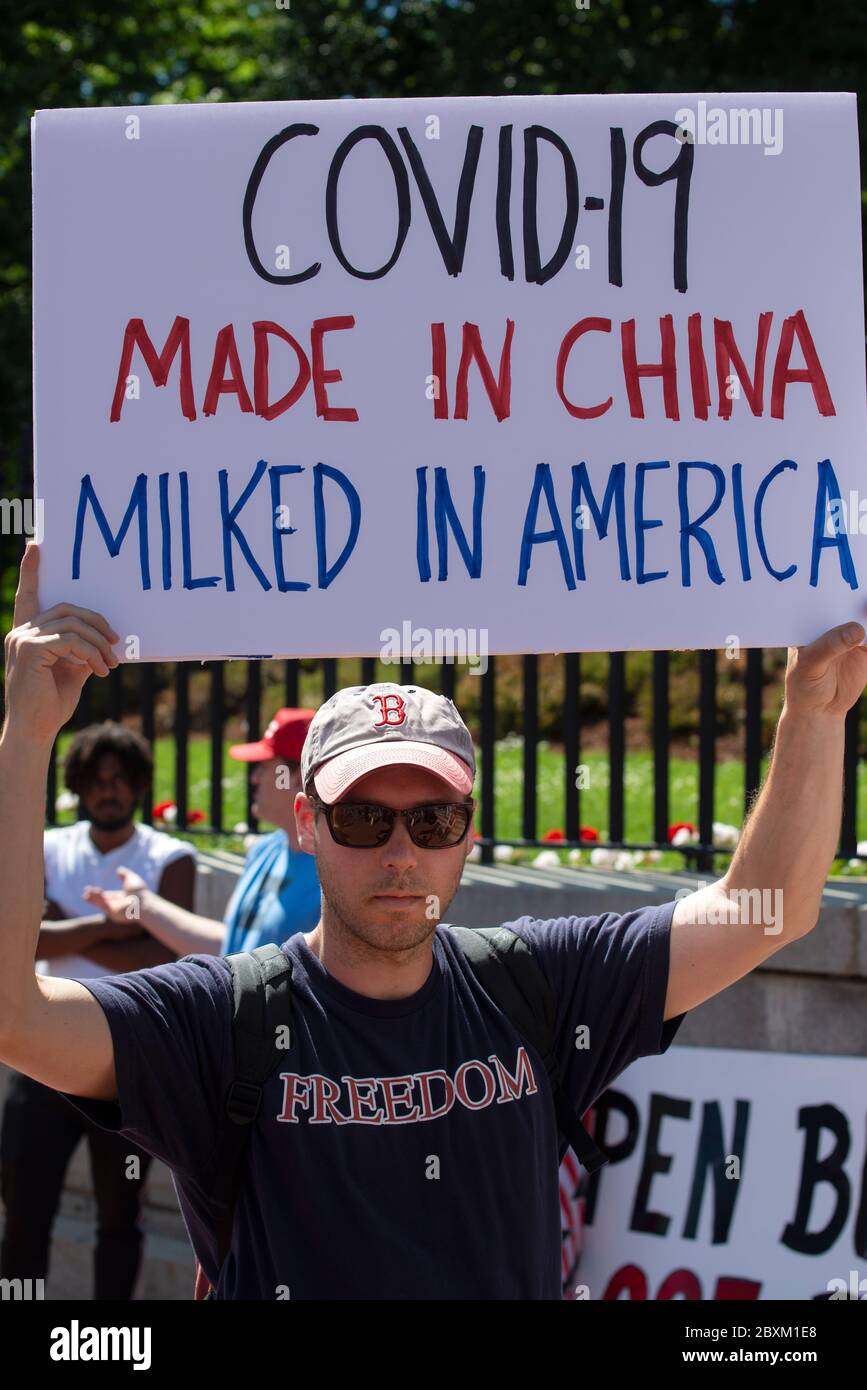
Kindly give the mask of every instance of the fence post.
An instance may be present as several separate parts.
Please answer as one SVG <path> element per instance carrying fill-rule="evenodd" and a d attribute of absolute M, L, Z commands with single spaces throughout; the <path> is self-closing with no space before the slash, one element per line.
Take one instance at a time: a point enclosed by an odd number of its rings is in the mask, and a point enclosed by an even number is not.
<path fill-rule="evenodd" d="M 658 845 L 667 845 L 670 820 L 669 777 L 670 769 L 669 686 L 670 666 L 668 651 L 655 651 L 653 655 L 652 679 L 653 685 L 653 751 L 654 773 L 654 828 L 653 837 Z"/>
<path fill-rule="evenodd" d="M 565 832 L 568 840 L 580 840 L 580 792 L 576 780 L 580 756 L 580 736 L 581 728 L 580 707 L 581 659 L 579 653 L 569 653 L 565 655 L 564 736 L 565 776 Z"/>
<path fill-rule="evenodd" d="M 746 816 L 753 796 L 761 781 L 763 648 L 747 650 L 746 687 L 745 744 L 744 816 Z"/>
<path fill-rule="evenodd" d="M 847 858 L 855 855 L 857 848 L 857 786 L 860 709 L 860 698 L 847 714 L 845 722 L 843 807 L 841 835 L 839 849 L 840 857 Z"/>
<path fill-rule="evenodd" d="M 246 663 L 247 684 L 246 701 L 247 741 L 256 741 L 260 735 L 261 701 L 261 667 L 258 661 L 253 660 Z M 249 831 L 255 834 L 258 830 L 258 820 L 251 810 L 254 796 L 250 775 L 252 766 L 249 762 L 246 766 L 246 821 Z"/>
<path fill-rule="evenodd" d="M 523 656 L 523 692 L 524 712 L 522 811 L 522 838 L 532 841 L 537 837 L 537 813 L 536 809 L 538 757 L 538 659 L 536 655 L 529 654 Z"/>
<path fill-rule="evenodd" d="M 624 811 L 625 731 L 624 727 L 625 709 L 625 653 L 613 651 L 610 655 L 609 672 L 609 839 L 613 844 L 623 843 L 625 822 Z"/>
<path fill-rule="evenodd" d="M 183 662 L 176 662 L 175 669 L 175 800 L 177 810 L 176 829 L 186 829 L 188 793 L 187 747 L 189 731 L 188 664 Z"/>
<path fill-rule="evenodd" d="M 211 776 L 210 819 L 212 829 L 218 833 L 223 833 L 223 736 L 224 714 L 224 677 L 223 662 L 213 660 L 210 664 L 210 708 L 209 712 L 210 732 L 210 760 Z"/>
<path fill-rule="evenodd" d="M 699 841 L 704 845 L 713 845 L 713 833 L 715 776 L 716 700 L 716 649 L 710 649 L 699 652 L 700 670 L 699 750 Z M 713 854 L 711 850 L 699 850 L 697 857 L 697 867 L 701 870 L 713 870 Z"/>
<path fill-rule="evenodd" d="M 496 658 L 490 658 L 486 672 L 482 674 L 481 707 L 481 742 L 482 764 L 481 791 L 481 833 L 483 838 L 492 842 L 495 834 L 495 792 L 494 777 L 496 717 L 495 702 L 495 682 Z M 491 864 L 494 859 L 492 843 L 481 845 L 481 863 Z"/>

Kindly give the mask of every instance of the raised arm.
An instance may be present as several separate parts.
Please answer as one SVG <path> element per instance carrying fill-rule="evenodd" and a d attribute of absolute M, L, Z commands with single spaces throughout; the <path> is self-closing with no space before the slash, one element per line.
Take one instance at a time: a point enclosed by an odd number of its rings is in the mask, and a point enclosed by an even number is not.
<path fill-rule="evenodd" d="M 827 632 L 810 645 L 789 650 L 783 710 L 778 723 L 769 771 L 725 877 L 678 901 L 673 917 L 666 1019 L 677 1015 L 724 989 L 787 944 L 807 934 L 816 925 L 824 886 L 837 849 L 842 809 L 843 759 L 846 714 L 860 696 L 867 680 L 867 649 L 859 645 L 866 635 L 860 623 L 846 623 Z"/>
<path fill-rule="evenodd" d="M 43 824 L 49 760 L 55 737 L 76 708 L 83 684 L 92 671 L 103 677 L 118 663 L 110 644 L 121 639 L 100 614 L 69 604 L 59 604 L 40 614 L 38 602 L 38 546 L 29 542 L 21 565 L 12 629 L 5 639 L 6 715 L 0 738 L 0 863 L 15 865 L 15 872 L 4 874 L 0 918 L 3 968 L 0 972 L 0 1061 L 53 1088 L 96 1099 L 115 1099 L 116 1086 L 113 1045 L 106 1017 L 91 993 L 77 981 L 36 976 L 34 965 L 44 902 Z"/>
<path fill-rule="evenodd" d="M 113 921 L 137 920 L 153 940 L 172 953 L 172 958 L 191 954 L 206 954 L 219 955 L 226 929 L 223 922 L 201 916 L 147 888 L 140 876 L 120 865 L 117 872 L 123 886 L 115 891 L 89 887 L 84 890 L 84 897 Z"/>
<path fill-rule="evenodd" d="M 224 922 L 197 915 L 168 901 L 160 895 L 144 890 L 141 903 L 141 919 L 148 932 L 179 956 L 198 953 L 218 955 L 227 930 Z"/>

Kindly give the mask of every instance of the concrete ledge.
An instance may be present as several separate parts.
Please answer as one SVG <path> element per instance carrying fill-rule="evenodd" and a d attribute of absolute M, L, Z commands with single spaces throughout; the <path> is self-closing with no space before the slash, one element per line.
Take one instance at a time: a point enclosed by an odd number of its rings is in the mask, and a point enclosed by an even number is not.
<path fill-rule="evenodd" d="M 747 1049 L 791 1053 L 864 1057 L 867 1053 L 867 988 L 863 982 L 774 971 L 765 965 L 689 1013 L 680 1029 L 677 1040 L 681 1045 Z"/>
<path fill-rule="evenodd" d="M 660 904 L 670 901 L 679 890 L 695 891 L 702 883 L 711 881 L 711 875 L 641 871 L 622 873 L 588 869 L 537 869 L 525 866 L 502 865 L 488 866 L 466 864 L 461 883 L 447 914 L 447 921 L 471 927 L 494 925 L 525 915 L 542 918 L 596 915 L 603 912 L 625 913 L 646 904 Z M 786 973 L 826 975 L 867 981 L 867 881 L 829 879 L 822 898 L 818 930 L 787 947 L 759 969 Z M 217 919 L 221 918 L 243 864 L 240 856 L 220 852 L 201 855 L 200 879 L 197 885 L 197 910 Z"/>

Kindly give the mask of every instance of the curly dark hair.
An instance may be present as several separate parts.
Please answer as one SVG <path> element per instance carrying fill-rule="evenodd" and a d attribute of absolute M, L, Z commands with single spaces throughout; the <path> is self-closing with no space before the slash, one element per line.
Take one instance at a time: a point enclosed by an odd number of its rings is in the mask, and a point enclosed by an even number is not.
<path fill-rule="evenodd" d="M 118 759 L 137 799 L 141 797 L 151 783 L 153 774 L 153 757 L 148 741 L 135 732 L 113 721 L 108 720 L 85 727 L 75 736 L 67 751 L 64 766 L 65 786 L 80 798 L 96 777 L 99 760 L 104 754 L 114 754 Z"/>

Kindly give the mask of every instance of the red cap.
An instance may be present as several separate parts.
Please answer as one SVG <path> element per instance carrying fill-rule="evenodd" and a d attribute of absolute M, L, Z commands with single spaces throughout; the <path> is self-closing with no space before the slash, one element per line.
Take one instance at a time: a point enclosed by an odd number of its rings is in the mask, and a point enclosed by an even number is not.
<path fill-rule="evenodd" d="M 315 710 L 303 708 L 280 708 L 275 714 L 260 741 L 230 746 L 228 751 L 233 758 L 248 762 L 281 758 L 295 762 L 299 762 L 309 726 L 315 714 Z"/>

